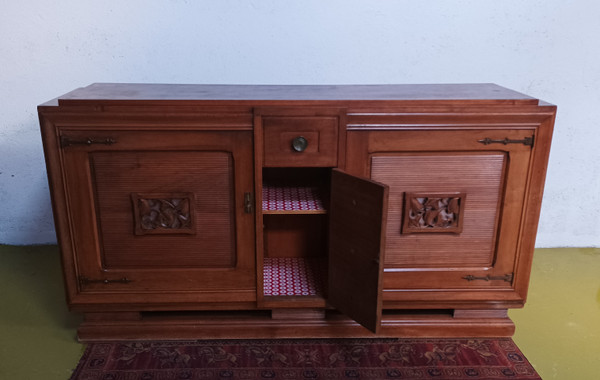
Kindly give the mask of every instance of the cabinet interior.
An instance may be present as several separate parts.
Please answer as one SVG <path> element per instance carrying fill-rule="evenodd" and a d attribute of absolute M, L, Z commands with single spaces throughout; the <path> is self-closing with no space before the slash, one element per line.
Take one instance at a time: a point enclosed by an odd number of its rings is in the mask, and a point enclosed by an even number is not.
<path fill-rule="evenodd" d="M 328 216 L 330 185 L 330 168 L 263 168 L 262 204 L 263 226 L 263 293 L 265 297 L 281 299 L 287 297 L 300 297 L 325 298 L 327 293 L 327 246 Z"/>

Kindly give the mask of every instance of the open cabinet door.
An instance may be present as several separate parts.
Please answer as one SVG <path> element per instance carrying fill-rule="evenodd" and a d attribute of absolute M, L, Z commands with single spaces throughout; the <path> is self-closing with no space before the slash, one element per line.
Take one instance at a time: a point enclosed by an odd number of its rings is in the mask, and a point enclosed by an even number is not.
<path fill-rule="evenodd" d="M 338 170 L 333 170 L 331 184 L 329 266 L 329 274 L 328 299 L 330 304 L 371 331 L 378 332 L 381 324 L 382 302 L 382 280 L 384 256 L 388 193 L 388 186 L 370 180 L 353 176 Z"/>

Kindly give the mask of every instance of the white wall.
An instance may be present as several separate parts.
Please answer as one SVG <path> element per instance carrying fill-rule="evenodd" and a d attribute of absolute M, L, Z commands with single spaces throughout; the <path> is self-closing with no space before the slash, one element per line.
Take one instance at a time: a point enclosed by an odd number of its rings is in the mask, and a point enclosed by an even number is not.
<path fill-rule="evenodd" d="M 55 242 L 47 183 L 35 105 L 92 82 L 143 82 L 288 84 L 399 83 L 430 83 L 493 82 L 557 104 L 559 110 L 537 243 L 539 247 L 562 246 L 600 246 L 600 224 L 591 216 L 600 215 L 600 155 L 598 151 L 600 120 L 594 113 L 600 108 L 600 3 L 593 0 L 502 0 L 405 1 L 239 0 L 188 1 L 184 0 L 121 0 L 83 1 L 1 0 L 0 14 L 0 243 L 19 244 Z"/>

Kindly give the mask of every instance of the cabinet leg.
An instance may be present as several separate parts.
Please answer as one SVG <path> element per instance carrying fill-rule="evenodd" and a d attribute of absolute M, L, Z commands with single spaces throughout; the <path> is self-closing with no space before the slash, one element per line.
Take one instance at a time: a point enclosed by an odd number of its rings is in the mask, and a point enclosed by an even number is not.
<path fill-rule="evenodd" d="M 272 320 L 297 319 L 310 320 L 325 319 L 325 309 L 273 309 L 271 314 Z"/>

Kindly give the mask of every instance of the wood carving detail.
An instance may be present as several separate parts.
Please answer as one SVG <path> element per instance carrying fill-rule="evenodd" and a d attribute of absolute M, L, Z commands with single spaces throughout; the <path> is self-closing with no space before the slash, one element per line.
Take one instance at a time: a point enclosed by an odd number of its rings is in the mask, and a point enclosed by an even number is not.
<path fill-rule="evenodd" d="M 462 232 L 462 228 L 464 205 L 466 195 L 463 193 L 438 194 L 412 193 L 406 193 L 405 200 L 404 220 L 402 233 L 420 233 L 427 232 L 436 233 L 443 232 L 458 233 Z"/>
<path fill-rule="evenodd" d="M 136 235 L 154 234 L 171 234 L 175 233 L 190 234 L 195 234 L 193 222 L 194 197 L 192 193 L 174 193 L 170 194 L 132 194 L 132 198 L 134 206 L 135 232 Z"/>

